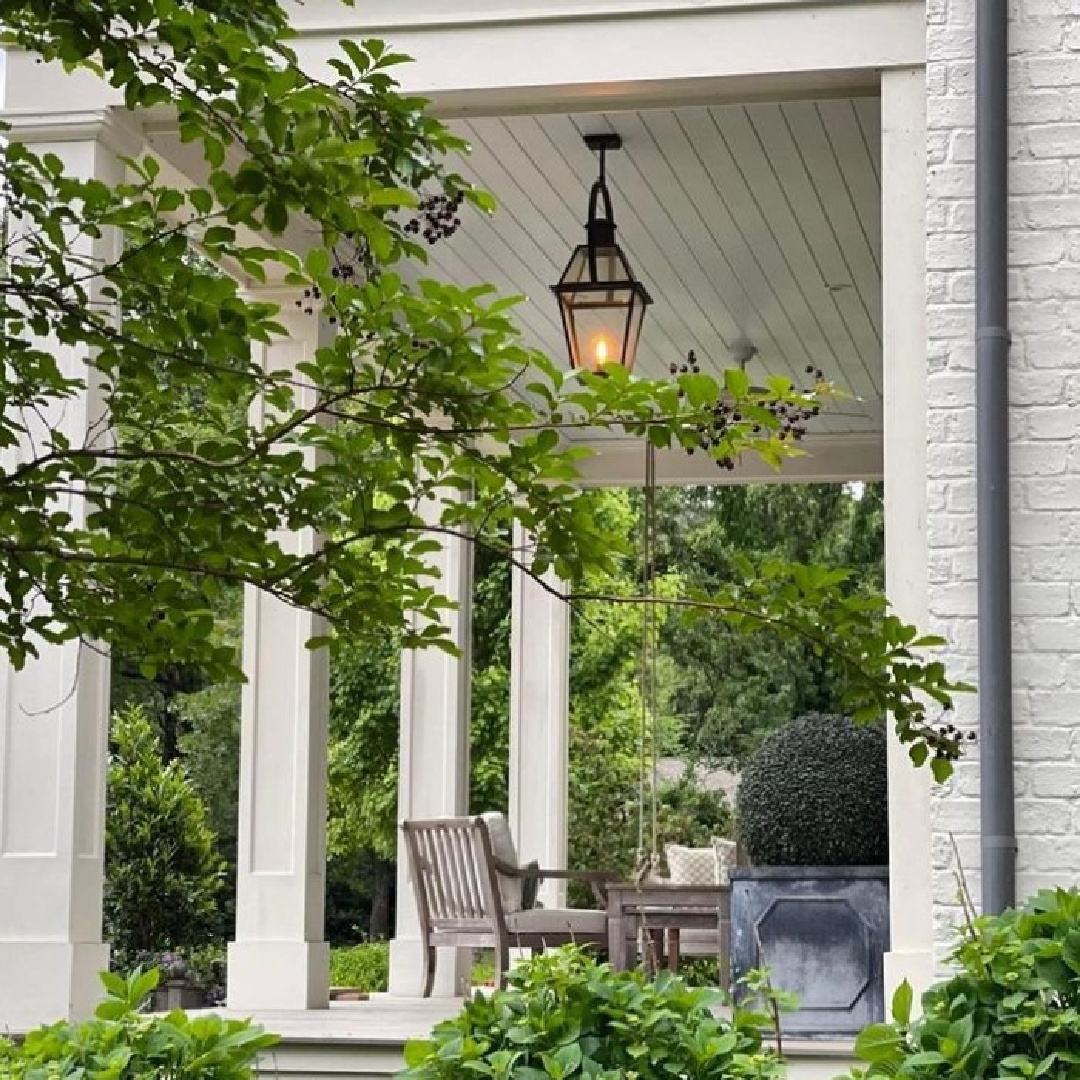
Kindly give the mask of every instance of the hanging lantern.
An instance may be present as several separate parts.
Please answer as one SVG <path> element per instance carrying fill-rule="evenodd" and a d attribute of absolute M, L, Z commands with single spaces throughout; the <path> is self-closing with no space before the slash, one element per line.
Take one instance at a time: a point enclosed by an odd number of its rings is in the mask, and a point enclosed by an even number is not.
<path fill-rule="evenodd" d="M 608 364 L 618 364 L 630 371 L 633 367 L 641 332 L 645 308 L 653 301 L 643 284 L 635 279 L 624 254 L 614 238 L 616 229 L 610 196 L 606 185 L 605 154 L 607 150 L 622 148 L 622 139 L 616 134 L 585 135 L 586 146 L 599 154 L 599 176 L 592 186 L 589 200 L 586 243 L 576 247 L 558 283 L 552 288 L 558 300 L 572 368 L 596 371 Z"/>

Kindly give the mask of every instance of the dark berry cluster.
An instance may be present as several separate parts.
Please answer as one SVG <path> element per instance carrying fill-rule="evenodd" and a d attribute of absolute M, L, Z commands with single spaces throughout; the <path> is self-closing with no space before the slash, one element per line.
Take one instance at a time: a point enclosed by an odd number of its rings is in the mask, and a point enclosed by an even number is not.
<path fill-rule="evenodd" d="M 313 314 L 314 308 L 314 304 L 319 302 L 322 298 L 321 290 L 317 286 L 313 286 L 304 290 L 303 297 L 295 301 L 296 307 L 301 309 L 303 313 L 309 315 Z"/>
<path fill-rule="evenodd" d="M 974 731 L 963 732 L 952 723 L 941 724 L 936 729 L 936 734 L 940 737 L 941 743 L 958 748 L 962 741 L 966 740 L 970 742 L 976 741 L 978 734 Z"/>
<path fill-rule="evenodd" d="M 820 413 L 820 406 L 815 403 L 803 404 L 763 400 L 756 403 L 757 407 L 772 415 L 778 422 L 778 439 L 800 442 L 807 433 L 806 423 Z M 707 418 L 697 425 L 699 448 L 710 452 L 722 442 L 732 427 L 743 422 L 744 418 L 736 402 L 722 397 L 709 411 Z M 700 367 L 694 351 L 690 350 L 683 364 L 672 363 L 669 367 L 671 374 L 699 373 Z M 717 466 L 728 471 L 734 470 L 736 462 L 732 456 L 717 457 Z M 815 382 L 820 382 L 824 376 L 822 370 L 812 365 L 806 365 L 806 374 L 814 377 Z M 761 432 L 763 425 L 755 422 L 751 428 L 755 434 Z M 698 447 L 687 447 L 687 453 L 692 455 Z"/>
<path fill-rule="evenodd" d="M 421 235 L 430 246 L 440 240 L 449 239 L 461 225 L 459 213 L 463 198 L 459 192 L 452 195 L 438 194 L 427 196 L 421 199 L 416 215 L 406 222 L 404 228 L 407 233 Z"/>
<path fill-rule="evenodd" d="M 672 375 L 693 373 L 694 374 L 700 373 L 700 366 L 695 352 L 692 348 L 687 355 L 686 361 L 680 365 L 674 362 L 670 364 L 669 370 Z"/>

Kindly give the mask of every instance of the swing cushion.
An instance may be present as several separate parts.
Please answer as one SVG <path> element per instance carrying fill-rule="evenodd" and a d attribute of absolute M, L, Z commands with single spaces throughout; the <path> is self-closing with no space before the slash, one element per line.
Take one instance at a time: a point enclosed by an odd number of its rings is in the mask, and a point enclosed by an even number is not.
<path fill-rule="evenodd" d="M 715 855 L 716 873 L 716 884 L 723 886 L 731 885 L 730 876 L 731 871 L 737 864 L 737 845 L 736 841 L 714 836 L 711 840 Z"/>
<path fill-rule="evenodd" d="M 670 883 L 680 885 L 714 885 L 718 883 L 718 870 L 717 857 L 713 847 L 693 848 L 675 844 L 669 844 L 664 848 L 668 866 Z"/>

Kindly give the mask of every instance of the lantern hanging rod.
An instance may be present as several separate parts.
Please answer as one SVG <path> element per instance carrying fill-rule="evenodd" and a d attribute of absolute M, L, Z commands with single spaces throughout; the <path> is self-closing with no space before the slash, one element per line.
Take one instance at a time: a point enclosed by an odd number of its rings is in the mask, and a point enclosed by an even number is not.
<path fill-rule="evenodd" d="M 583 135 L 583 140 L 588 148 L 599 155 L 599 174 L 601 183 L 606 182 L 606 152 L 610 150 L 620 150 L 623 145 L 622 137 L 616 133 L 592 133 Z"/>

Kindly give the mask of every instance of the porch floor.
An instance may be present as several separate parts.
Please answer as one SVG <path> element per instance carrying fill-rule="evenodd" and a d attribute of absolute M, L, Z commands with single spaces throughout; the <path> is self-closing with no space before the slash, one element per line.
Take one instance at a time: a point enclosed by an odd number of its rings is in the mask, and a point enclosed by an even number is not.
<path fill-rule="evenodd" d="M 410 1039 L 426 1037 L 437 1023 L 458 1014 L 463 1003 L 461 998 L 418 998 L 376 994 L 366 1001 L 332 1002 L 328 1009 L 300 1010 L 265 1010 L 252 1013 L 234 1010 L 205 1010 L 236 1018 L 249 1016 L 267 1030 L 280 1036 L 282 1042 L 263 1057 L 257 1069 L 258 1075 L 290 1080 L 388 1080 L 403 1066 L 403 1045 Z M 831 1080 L 854 1064 L 850 1043 L 796 1040 L 785 1040 L 784 1048 L 789 1064 L 789 1080 Z"/>
<path fill-rule="evenodd" d="M 294 1010 L 261 1010 L 253 1013 L 241 1010 L 215 1009 L 205 1011 L 232 1018 L 251 1017 L 256 1023 L 290 1043 L 325 1042 L 400 1046 L 410 1039 L 425 1037 L 438 1022 L 459 1014 L 463 1004 L 462 998 L 427 998 L 394 996 L 383 993 L 371 995 L 367 1001 L 332 1001 L 328 1009 Z"/>

